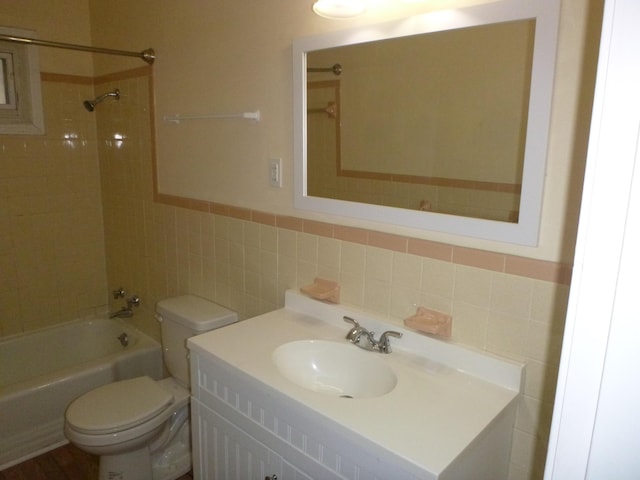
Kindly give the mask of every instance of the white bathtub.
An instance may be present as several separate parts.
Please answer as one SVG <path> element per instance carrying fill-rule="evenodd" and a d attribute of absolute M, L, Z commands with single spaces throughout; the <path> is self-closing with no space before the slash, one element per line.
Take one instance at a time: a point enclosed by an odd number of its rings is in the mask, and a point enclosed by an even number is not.
<path fill-rule="evenodd" d="M 162 378 L 163 368 L 161 347 L 159 343 L 118 319 L 94 319 L 74 322 L 0 340 L 0 470 L 66 442 L 63 432 L 64 414 L 67 405 L 76 397 L 100 385 L 119 380 L 144 375 L 157 379 Z M 129 345 L 123 346 L 118 338 L 122 333 L 126 333 Z"/>

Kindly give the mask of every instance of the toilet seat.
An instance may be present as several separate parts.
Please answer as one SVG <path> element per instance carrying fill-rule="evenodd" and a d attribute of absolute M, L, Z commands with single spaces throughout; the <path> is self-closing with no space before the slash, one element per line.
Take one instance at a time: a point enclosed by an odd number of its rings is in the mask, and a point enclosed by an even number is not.
<path fill-rule="evenodd" d="M 149 377 L 144 376 L 120 381 L 104 385 L 86 393 L 75 400 L 69 406 L 66 413 L 66 419 L 70 426 L 77 432 L 92 435 L 97 435 L 113 433 L 133 428 L 146 422 L 162 412 L 174 401 L 174 397 L 171 393 Z"/>

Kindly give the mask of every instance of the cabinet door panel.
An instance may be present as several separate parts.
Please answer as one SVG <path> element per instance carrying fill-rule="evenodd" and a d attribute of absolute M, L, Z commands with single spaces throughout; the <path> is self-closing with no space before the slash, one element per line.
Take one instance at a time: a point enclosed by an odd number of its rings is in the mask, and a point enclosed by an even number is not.
<path fill-rule="evenodd" d="M 194 408 L 194 456 L 194 475 L 197 480 L 262 480 L 277 475 L 277 479 L 283 479 L 282 468 L 282 459 L 268 448 L 231 424 L 211 410 L 194 401 Z"/>

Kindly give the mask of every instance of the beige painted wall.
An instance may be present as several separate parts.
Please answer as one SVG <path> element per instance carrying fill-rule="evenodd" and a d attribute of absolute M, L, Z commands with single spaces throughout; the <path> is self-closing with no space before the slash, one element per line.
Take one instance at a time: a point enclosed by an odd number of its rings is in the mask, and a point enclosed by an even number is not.
<path fill-rule="evenodd" d="M 159 55 L 155 66 L 157 117 L 179 113 L 221 113 L 260 109 L 264 120 L 258 124 L 242 121 L 200 121 L 177 126 L 158 121 L 159 184 L 161 192 L 268 211 L 366 227 L 372 224 L 294 210 L 293 198 L 291 42 L 297 37 L 395 18 L 427 7 L 414 4 L 410 7 L 379 6 L 357 20 L 332 21 L 316 17 L 310 10 L 311 1 L 290 0 L 281 2 L 228 1 L 204 2 L 190 0 L 177 3 L 142 0 L 133 5 L 125 0 L 109 1 L 91 0 L 95 43 L 138 49 L 153 46 Z M 540 243 L 537 248 L 516 246 L 377 224 L 374 228 L 416 237 L 546 260 L 571 262 L 578 204 L 580 183 L 586 134 L 580 113 L 588 117 L 591 78 L 585 90 L 583 81 L 585 34 L 590 0 L 565 0 L 563 4 L 557 72 Z M 282 157 L 284 165 L 284 189 L 274 189 L 267 185 L 267 161 L 269 157 Z M 98 73 L 118 68 L 123 62 L 119 59 L 97 58 Z"/>
<path fill-rule="evenodd" d="M 5 0 L 0 5 L 0 25 L 35 30 L 39 39 L 53 41 L 86 45 L 91 45 L 91 26 L 89 22 L 89 0 L 57 0 L 53 2 L 34 0 Z M 39 48 L 41 71 L 77 75 L 92 75 L 93 71 L 92 55 L 54 48 Z"/>

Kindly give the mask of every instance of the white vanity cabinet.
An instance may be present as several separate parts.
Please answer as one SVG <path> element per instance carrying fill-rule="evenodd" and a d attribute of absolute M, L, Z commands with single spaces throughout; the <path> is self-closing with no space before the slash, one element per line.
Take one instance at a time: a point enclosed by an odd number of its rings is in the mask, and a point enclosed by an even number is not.
<path fill-rule="evenodd" d="M 192 411 L 197 422 L 198 440 L 197 458 L 194 468 L 196 478 L 208 479 L 229 478 L 275 480 L 279 479 L 306 480 L 314 480 L 298 470 L 266 446 L 232 424 L 195 399 L 192 403 Z"/>
<path fill-rule="evenodd" d="M 507 478 L 515 410 L 522 378 L 522 366 L 420 335 L 398 325 L 390 325 L 373 316 L 338 305 L 327 305 L 288 290 L 285 301 L 285 308 L 190 338 L 193 455 L 196 480 L 436 480 L 501 480 Z M 363 383 L 380 381 L 382 370 L 390 371 L 396 380 L 392 387 L 371 396 L 347 395 L 309 389 L 285 377 L 276 365 L 276 350 L 287 344 L 305 344 L 326 342 L 363 357 L 359 365 L 373 366 Z M 404 336 L 392 340 L 392 354 L 366 352 L 344 340 L 349 326 L 342 321 L 344 315 L 360 320 L 361 325 L 376 331 L 400 330 Z M 349 355 L 335 362 L 337 371 L 347 370 L 357 362 Z M 306 361 L 298 354 L 287 358 L 288 365 L 297 366 Z M 353 380 L 362 382 L 362 375 L 354 375 Z"/>
<path fill-rule="evenodd" d="M 370 480 L 412 480 L 436 477 L 418 477 L 407 472 L 385 452 L 371 444 L 365 449 L 368 443 L 364 438 L 350 441 L 346 432 L 329 420 L 313 414 L 265 385 L 261 385 L 219 359 L 191 350 L 192 373 L 192 419 L 194 474 L 196 480 L 259 480 L 275 478 L 279 480 L 340 480 L 349 479 Z"/>

